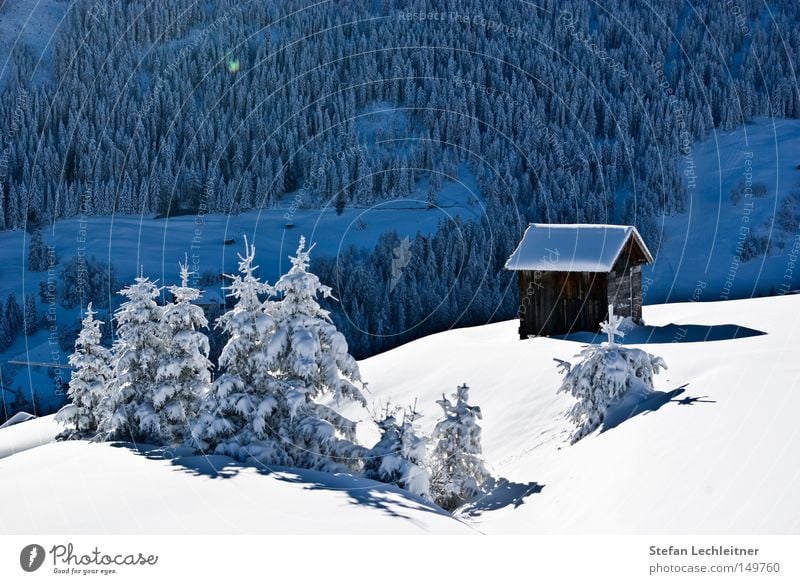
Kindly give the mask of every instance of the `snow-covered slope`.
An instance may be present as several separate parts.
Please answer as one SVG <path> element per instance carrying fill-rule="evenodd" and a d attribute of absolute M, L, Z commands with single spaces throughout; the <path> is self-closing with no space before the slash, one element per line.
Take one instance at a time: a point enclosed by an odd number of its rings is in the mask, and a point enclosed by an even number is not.
<path fill-rule="evenodd" d="M 437 508 L 394 487 L 350 476 L 291 469 L 262 470 L 240 465 L 224 457 L 185 457 L 165 458 L 169 453 L 106 443 L 98 444 L 75 441 L 49 444 L 0 460 L 0 500 L 4 501 L 2 524 L 3 533 L 306 533 L 477 533 Z"/>
<path fill-rule="evenodd" d="M 51 58 L 57 32 L 70 5 L 69 0 L 38 0 L 31 2 L 8 0 L 0 0 L 0 89 L 4 86 L 6 75 L 11 73 L 10 60 L 14 53 L 26 49 L 32 54 L 37 64 L 35 80 L 45 77 L 51 73 Z"/>
<path fill-rule="evenodd" d="M 35 418 L 5 427 L 0 429 L 0 459 L 53 442 L 56 435 L 63 429 L 54 421 L 53 416 L 44 416 L 46 417 Z"/>
<path fill-rule="evenodd" d="M 643 269 L 645 303 L 697 300 L 708 301 L 747 297 L 779 292 L 784 285 L 794 291 L 800 284 L 800 273 L 791 269 L 797 249 L 793 249 L 793 241 L 798 234 L 781 232 L 776 223 L 770 232 L 770 221 L 778 215 L 789 192 L 800 193 L 800 121 L 787 119 L 762 119 L 727 132 L 719 132 L 694 145 L 690 157 L 681 159 L 679 166 L 686 179 L 689 197 L 686 213 L 665 218 L 658 228 L 663 229 L 664 240 L 653 264 Z M 749 230 L 772 241 L 771 251 L 744 262 L 737 261 L 737 246 Z M 735 205 L 730 192 L 741 182 L 750 186 L 762 185 L 766 190 L 764 196 L 745 197 Z M 656 242 L 647 241 L 653 248 Z"/>
<path fill-rule="evenodd" d="M 796 360 L 800 295 L 726 302 L 645 306 L 644 318 L 651 325 L 679 324 L 673 336 L 662 343 L 639 346 L 665 358 L 670 370 L 656 378 L 656 387 L 665 393 L 654 397 L 643 412 L 602 433 L 596 433 L 570 447 L 566 440 L 570 427 L 563 415 L 571 402 L 568 396 L 555 393 L 561 381 L 552 358 L 571 359 L 581 346 L 575 342 L 541 338 L 518 341 L 515 321 L 453 331 L 428 337 L 362 362 L 362 372 L 376 400 L 407 404 L 418 398 L 426 431 L 432 428 L 439 410 L 434 401 L 464 381 L 471 385 L 471 402 L 482 407 L 484 452 L 496 476 L 507 479 L 494 493 L 464 510 L 463 517 L 485 532 L 758 533 L 800 533 L 800 427 L 796 420 L 800 404 L 800 363 Z M 698 331 L 682 325 L 739 324 L 768 334 L 702 343 L 681 341 Z"/>
<path fill-rule="evenodd" d="M 426 414 L 419 423 L 430 432 L 440 411 L 434 401 L 466 380 L 471 385 L 471 401 L 483 408 L 483 452 L 497 480 L 495 491 L 460 510 L 459 518 L 485 533 L 800 533 L 800 425 L 795 421 L 800 404 L 800 367 L 795 354 L 800 335 L 800 295 L 780 297 L 711 303 L 691 303 L 644 307 L 650 338 L 660 342 L 638 345 L 665 358 L 670 370 L 656 378 L 657 393 L 630 419 L 619 418 L 571 447 L 567 442 L 570 426 L 563 416 L 571 398 L 555 392 L 561 381 L 552 358 L 571 359 L 581 345 L 573 341 L 539 338 L 519 342 L 514 321 L 436 334 L 361 362 L 373 403 L 413 404 Z M 0 459 L 0 500 L 18 502 L 3 510 L 3 529 L 12 532 L 316 532 L 339 533 L 471 532 L 469 528 L 410 495 L 392 487 L 353 477 L 284 469 L 266 474 L 221 457 L 171 457 L 159 451 L 143 452 L 110 444 L 54 443 L 35 448 L 30 436 L 50 418 L 39 418 L 0 431 L 0 449 L 26 442 L 25 451 Z M 735 327 L 712 329 L 712 325 L 733 324 L 752 329 L 745 338 L 697 342 L 688 339 L 734 337 Z M 375 428 L 364 422 L 359 435 L 366 444 L 376 438 Z"/>

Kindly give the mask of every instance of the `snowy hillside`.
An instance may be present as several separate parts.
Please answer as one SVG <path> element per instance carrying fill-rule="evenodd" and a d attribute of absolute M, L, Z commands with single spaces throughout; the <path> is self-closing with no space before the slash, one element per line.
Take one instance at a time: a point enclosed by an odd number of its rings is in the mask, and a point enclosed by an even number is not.
<path fill-rule="evenodd" d="M 55 39 L 69 5 L 68 0 L 38 0 L 34 2 L 24 2 L 5 0 L 0 3 L 0 89 L 4 86 L 7 76 L 12 73 L 11 60 L 14 55 L 27 50 L 37 57 L 35 80 L 46 78 L 51 74 L 52 65 L 51 60 Z"/>
<path fill-rule="evenodd" d="M 418 406 L 428 415 L 420 421 L 430 431 L 439 413 L 434 401 L 466 380 L 471 385 L 471 401 L 482 407 L 484 454 L 495 475 L 507 479 L 496 492 L 463 511 L 462 517 L 485 533 L 570 533 L 796 533 L 800 531 L 800 472 L 797 465 L 800 429 L 795 420 L 800 398 L 796 389 L 800 375 L 796 357 L 800 296 L 790 296 L 726 302 L 645 306 L 644 316 L 648 325 L 678 324 L 650 337 L 662 342 L 640 346 L 665 359 L 670 369 L 656 378 L 657 394 L 644 407 L 648 409 L 605 432 L 589 436 L 571 447 L 566 440 L 571 428 L 562 415 L 572 402 L 566 395 L 555 393 L 561 381 L 552 358 L 571 359 L 581 344 L 542 337 L 519 342 L 514 321 L 433 335 L 363 362 L 361 366 L 375 400 L 408 403 L 418 397 Z M 735 324 L 767 333 L 733 340 L 681 342 L 703 332 L 714 338 L 724 336 L 702 325 Z"/>
<path fill-rule="evenodd" d="M 785 284 L 789 290 L 796 289 L 800 283 L 797 273 L 789 269 L 790 256 L 798 251 L 795 247 L 797 212 L 792 205 L 793 214 L 787 220 L 791 227 L 788 232 L 782 228 L 781 214 L 790 196 L 800 195 L 800 123 L 796 120 L 762 120 L 725 132 L 720 132 L 694 145 L 690 158 L 683 158 L 679 165 L 690 196 L 686 213 L 664 218 L 658 229 L 663 230 L 663 242 L 653 264 L 643 269 L 645 303 L 694 300 L 709 301 L 779 293 Z M 737 260 L 742 254 L 740 244 L 749 233 L 770 241 L 770 250 L 745 261 Z M 754 194 L 734 201 L 731 194 L 737 185 L 748 186 Z"/>
<path fill-rule="evenodd" d="M 135 449 L 126 446 L 71 441 L 50 444 L 0 459 L 0 499 L 16 503 L 3 508 L 3 533 L 342 533 L 477 533 L 441 510 L 397 488 L 364 479 L 296 469 L 258 469 L 238 464 L 225 457 L 174 456 L 159 450 Z M 8 439 L 4 430 L 0 432 L 0 445 Z"/>
<path fill-rule="evenodd" d="M 459 510 L 458 518 L 483 533 L 798 533 L 800 529 L 800 474 L 797 464 L 800 430 L 796 422 L 800 368 L 796 360 L 800 296 L 792 296 L 711 303 L 690 303 L 644 307 L 648 336 L 629 334 L 651 343 L 638 345 L 664 358 L 670 369 L 656 378 L 657 393 L 627 420 L 624 410 L 607 420 L 606 428 L 571 446 L 566 442 L 571 428 L 563 416 L 571 398 L 554 392 L 561 381 L 552 358 L 571 359 L 581 345 L 577 342 L 542 338 L 518 341 L 514 321 L 433 335 L 361 362 L 362 375 L 369 383 L 372 403 L 416 404 L 425 414 L 419 425 L 430 432 L 440 412 L 434 401 L 466 380 L 471 386 L 471 401 L 483 408 L 483 451 L 498 484 L 494 492 Z M 82 442 L 35 445 L 53 439 L 51 418 L 39 418 L 0 431 L 0 499 L 21 502 L 4 513 L 6 531 L 107 532 L 185 532 L 470 533 L 470 528 L 397 488 L 342 475 L 284 469 L 267 474 L 218 456 L 211 459 Z M 376 429 L 362 422 L 359 433 L 362 442 L 375 442 Z M 688 342 L 703 337 L 728 340 Z"/>

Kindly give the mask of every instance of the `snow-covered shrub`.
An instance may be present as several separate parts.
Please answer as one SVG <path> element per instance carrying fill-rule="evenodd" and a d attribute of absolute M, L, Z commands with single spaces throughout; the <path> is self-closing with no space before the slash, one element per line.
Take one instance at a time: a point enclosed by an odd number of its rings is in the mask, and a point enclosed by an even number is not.
<path fill-rule="evenodd" d="M 165 306 L 162 312 L 162 320 L 165 327 L 165 350 L 157 368 L 155 392 L 153 396 L 153 406 L 158 417 L 161 436 L 165 444 L 180 445 L 190 437 L 190 426 L 199 416 L 202 401 L 209 389 L 211 381 L 208 338 L 202 331 L 208 324 L 202 308 L 192 303 L 200 296 L 200 291 L 188 285 L 190 274 L 187 263 L 180 264 L 181 285 L 169 287 L 174 302 Z"/>
<path fill-rule="evenodd" d="M 443 409 L 444 418 L 437 423 L 431 437 L 435 444 L 431 457 L 431 490 L 435 502 L 445 509 L 453 510 L 479 494 L 484 483 L 490 476 L 482 459 L 481 429 L 477 422 L 482 418 L 480 407 L 468 405 L 469 387 L 463 383 L 454 395 L 455 404 L 444 396 L 437 402 Z"/>
<path fill-rule="evenodd" d="M 165 329 L 162 320 L 163 308 L 154 301 L 160 295 L 160 289 L 146 277 L 139 275 L 134 283 L 119 292 L 129 299 L 116 310 L 115 319 L 117 324 L 113 368 L 114 377 L 111 388 L 112 413 L 99 424 L 98 439 L 122 439 L 152 443 L 163 443 L 161 424 L 154 405 L 157 382 L 156 377 L 160 360 L 167 349 Z"/>
<path fill-rule="evenodd" d="M 108 398 L 108 391 L 112 376 L 112 354 L 100 344 L 102 335 L 100 327 L 102 323 L 94 318 L 95 314 L 90 303 L 87 307 L 81 330 L 75 342 L 75 350 L 69 357 L 69 365 L 74 368 L 69 384 L 68 393 L 71 403 L 67 404 L 56 414 L 55 420 L 68 427 L 57 438 L 62 439 L 77 439 L 91 436 L 97 431 L 98 421 L 106 415 L 105 410 L 109 407 Z"/>
<path fill-rule="evenodd" d="M 600 344 L 584 347 L 577 356 L 582 360 L 573 366 L 568 362 L 559 360 L 559 365 L 566 374 L 559 391 L 569 393 L 579 401 L 570 409 L 568 416 L 578 426 L 572 436 L 573 443 L 591 433 L 603 423 L 608 406 L 619 400 L 624 394 L 630 391 L 645 394 L 653 391 L 653 376 L 667 367 L 663 359 L 636 348 L 622 346 L 615 343 L 615 336 L 623 337 L 624 333 L 618 329 L 625 319 L 613 313 L 613 306 L 609 305 L 609 319 L 601 324 L 601 330 L 608 334 L 608 341 Z"/>
<path fill-rule="evenodd" d="M 348 398 L 364 403 L 364 399 L 355 384 L 360 382 L 357 364 L 347 351 L 347 344 L 316 300 L 318 292 L 330 297 L 330 288 L 322 285 L 315 275 L 307 271 L 310 250 L 305 251 L 305 240 L 301 238 L 297 256 L 291 258 L 292 268 L 271 288 L 253 276 L 254 249 L 250 248 L 240 262 L 241 276 L 235 276 L 231 289 L 237 302 L 233 309 L 220 318 L 220 324 L 230 336 L 220 358 L 220 365 L 226 371 L 216 382 L 205 411 L 196 427 L 195 436 L 201 448 L 264 464 L 277 464 L 329 470 L 358 469 L 364 449 L 355 444 L 355 424 L 316 400 L 326 395 L 336 398 Z M 259 294 L 280 294 L 280 300 L 259 300 Z"/>
<path fill-rule="evenodd" d="M 376 423 L 381 431 L 380 440 L 364 456 L 364 474 L 368 478 L 391 484 L 395 484 L 412 493 L 430 499 L 430 476 L 426 466 L 426 440 L 418 435 L 414 427 L 414 422 L 420 417 L 413 407 L 404 414 L 402 422 L 398 422 L 396 416 L 388 412 Z"/>

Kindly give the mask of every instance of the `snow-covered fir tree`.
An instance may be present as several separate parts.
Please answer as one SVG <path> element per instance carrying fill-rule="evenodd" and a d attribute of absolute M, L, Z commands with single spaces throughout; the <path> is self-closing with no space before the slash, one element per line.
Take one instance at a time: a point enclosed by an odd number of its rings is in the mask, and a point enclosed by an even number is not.
<path fill-rule="evenodd" d="M 99 421 L 108 414 L 107 410 L 110 406 L 108 392 L 112 377 L 112 356 L 109 350 L 100 344 L 102 335 L 101 328 L 102 322 L 94 318 L 95 314 L 90 303 L 87 307 L 81 330 L 75 342 L 75 349 L 68 361 L 73 370 L 69 383 L 68 396 L 71 401 L 56 414 L 55 419 L 67 428 L 59 435 L 59 439 L 76 439 L 90 437 L 97 431 Z"/>
<path fill-rule="evenodd" d="M 113 366 L 114 378 L 111 385 L 111 414 L 101 421 L 98 433 L 98 439 L 122 439 L 140 442 L 161 443 L 163 435 L 160 420 L 154 405 L 157 382 L 158 364 L 167 347 L 162 316 L 163 309 L 156 301 L 161 289 L 141 273 L 132 284 L 119 292 L 129 300 L 122 303 L 115 313 L 115 319 L 117 324 Z"/>
<path fill-rule="evenodd" d="M 29 292 L 25 297 L 24 308 L 24 331 L 26 335 L 30 335 L 36 332 L 39 327 L 39 321 L 36 306 L 35 296 Z"/>
<path fill-rule="evenodd" d="M 291 458 L 287 453 L 283 438 L 273 433 L 269 420 L 279 401 L 278 392 L 275 381 L 265 366 L 264 345 L 275 327 L 275 320 L 267 311 L 267 302 L 260 297 L 270 295 L 272 288 L 254 275 L 258 267 L 254 265 L 255 249 L 245 239 L 245 255 L 239 255 L 239 274 L 226 276 L 232 281 L 226 289 L 235 300 L 235 305 L 218 319 L 215 326 L 222 329 L 228 339 L 220 354 L 218 365 L 223 372 L 215 381 L 204 403 L 202 412 L 192 430 L 194 442 L 202 450 L 229 455 L 242 460 L 252 459 L 273 464 L 291 464 Z"/>
<path fill-rule="evenodd" d="M 288 274 L 284 275 L 273 288 L 259 281 L 253 274 L 254 248 L 247 248 L 245 256 L 240 256 L 240 275 L 234 276 L 230 289 L 237 301 L 234 308 L 221 317 L 218 324 L 228 333 L 229 339 L 221 354 L 219 364 L 226 372 L 217 380 L 194 433 L 200 448 L 263 464 L 276 464 L 332 470 L 359 469 L 363 448 L 355 444 L 355 424 L 341 416 L 331 407 L 318 403 L 315 399 L 328 394 L 336 398 L 350 398 L 363 402 L 363 397 L 355 385 L 359 380 L 357 364 L 347 352 L 347 344 L 316 300 L 317 293 L 330 294 L 330 288 L 321 285 L 316 276 L 307 272 L 309 256 L 301 239 L 301 246 Z M 283 296 L 279 301 L 261 300 L 258 296 L 277 292 Z"/>
<path fill-rule="evenodd" d="M 15 293 L 11 292 L 7 298 L 5 308 L 5 317 L 7 322 L 8 330 L 13 340 L 23 329 L 24 323 L 24 314 L 17 301 Z"/>
<path fill-rule="evenodd" d="M 601 330 L 607 334 L 608 340 L 598 345 L 585 346 L 577 356 L 582 359 L 575 365 L 565 361 L 557 360 L 562 371 L 566 373 L 559 391 L 569 393 L 578 400 L 568 413 L 569 418 L 578 426 L 570 439 L 574 443 L 597 429 L 603 423 L 608 406 L 616 402 L 629 391 L 645 394 L 653 391 L 653 376 L 667 367 L 663 359 L 636 348 L 623 346 L 616 343 L 615 337 L 623 337 L 624 333 L 619 329 L 625 319 L 613 313 L 613 305 L 609 305 L 609 316 L 607 321 L 601 323 Z"/>
<path fill-rule="evenodd" d="M 364 456 L 364 473 L 367 478 L 396 485 L 424 498 L 431 498 L 430 487 L 430 475 L 426 465 L 426 456 L 427 442 L 415 431 L 414 422 L 420 417 L 414 408 L 409 408 L 403 415 L 402 421 L 397 421 L 396 412 L 389 412 L 389 407 L 377 424 L 381 431 L 381 438 Z"/>
<path fill-rule="evenodd" d="M 48 260 L 47 253 L 42 236 L 41 229 L 37 228 L 32 232 L 31 236 L 28 254 L 28 269 L 32 271 L 44 271 L 48 269 Z"/>
<path fill-rule="evenodd" d="M 480 494 L 482 485 L 490 476 L 482 458 L 481 429 L 477 422 L 482 418 L 480 407 L 468 405 L 469 389 L 468 384 L 461 384 L 453 396 L 455 403 L 443 395 L 441 400 L 436 400 L 443 411 L 444 418 L 437 423 L 432 434 L 432 440 L 435 444 L 431 457 L 431 490 L 435 502 L 445 509 L 452 510 Z"/>
<path fill-rule="evenodd" d="M 320 468 L 342 466 L 357 470 L 364 449 L 355 444 L 355 423 L 343 417 L 331 407 L 319 403 L 319 399 L 327 396 L 336 401 L 346 399 L 365 405 L 366 401 L 357 384 L 361 384 L 360 373 L 355 359 L 349 354 L 347 341 L 332 322 L 328 312 L 318 304 L 318 295 L 333 299 L 330 287 L 322 284 L 316 275 L 308 271 L 312 247 L 305 250 L 305 238 L 301 236 L 296 254 L 290 258 L 293 267 L 275 283 L 274 289 L 279 298 L 270 308 L 277 323 L 266 347 L 266 363 L 278 383 L 286 410 L 279 418 L 285 425 L 278 432 L 290 434 L 292 455 L 296 463 L 303 467 Z"/>
<path fill-rule="evenodd" d="M 162 319 L 165 329 L 165 349 L 157 369 L 155 391 L 153 397 L 153 407 L 159 419 L 159 429 L 164 444 L 180 445 L 186 442 L 191 434 L 191 426 L 199 416 L 202 401 L 209 389 L 211 380 L 208 337 L 202 331 L 207 327 L 208 323 L 201 307 L 193 303 L 202 293 L 189 285 L 188 261 L 180 265 L 181 285 L 169 287 L 174 302 L 166 305 L 162 311 Z"/>
<path fill-rule="evenodd" d="M 14 338 L 8 324 L 5 313 L 2 309 L 2 301 L 0 301 L 0 351 L 3 351 L 13 344 Z"/>

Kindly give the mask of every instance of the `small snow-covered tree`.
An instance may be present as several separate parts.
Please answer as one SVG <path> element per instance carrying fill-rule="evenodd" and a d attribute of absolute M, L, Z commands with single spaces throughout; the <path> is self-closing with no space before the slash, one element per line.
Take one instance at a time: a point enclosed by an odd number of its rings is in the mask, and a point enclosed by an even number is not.
<path fill-rule="evenodd" d="M 591 433 L 603 423 L 608 406 L 616 402 L 625 394 L 632 391 L 645 394 L 653 391 L 653 376 L 667 367 L 663 359 L 636 348 L 618 345 L 615 341 L 615 337 L 623 337 L 624 333 L 619 329 L 624 319 L 613 313 L 613 305 L 609 305 L 609 316 L 607 321 L 601 323 L 601 330 L 608 335 L 608 340 L 598 345 L 585 346 L 577 356 L 582 360 L 573 366 L 570 362 L 558 360 L 559 366 L 566 375 L 558 391 L 569 393 L 578 400 L 568 413 L 569 418 L 578 426 L 571 438 L 573 443 Z"/>
<path fill-rule="evenodd" d="M 165 327 L 166 345 L 157 369 L 153 406 L 158 417 L 162 439 L 166 444 L 179 445 L 187 441 L 191 433 L 190 426 L 199 417 L 202 401 L 209 389 L 211 381 L 208 338 L 202 331 L 208 324 L 202 308 L 192 303 L 201 295 L 199 290 L 189 286 L 188 261 L 180 265 L 181 285 L 169 287 L 175 301 L 162 309 L 162 321 Z"/>
<path fill-rule="evenodd" d="M 398 422 L 394 413 L 390 413 L 387 408 L 385 415 L 377 424 L 381 431 L 380 440 L 364 455 L 364 473 L 366 477 L 386 483 L 394 484 L 424 498 L 430 498 L 430 476 L 425 463 L 427 445 L 425 439 L 418 435 L 413 425 L 420 415 L 411 407 L 404 415 L 402 422 Z"/>
<path fill-rule="evenodd" d="M 162 320 L 162 307 L 154 300 L 160 295 L 160 289 L 141 273 L 132 284 L 119 292 L 128 299 L 116 310 L 115 317 L 117 325 L 113 365 L 114 377 L 111 387 L 112 408 L 109 416 L 100 422 L 98 439 L 125 439 L 144 442 L 160 443 L 163 435 L 160 420 L 154 406 L 158 366 L 161 358 L 167 348 Z"/>
<path fill-rule="evenodd" d="M 468 405 L 469 389 L 468 384 L 461 384 L 454 395 L 455 403 L 444 396 L 436 402 L 442 407 L 444 418 L 436 424 L 432 436 L 435 445 L 431 457 L 431 488 L 434 501 L 446 510 L 453 510 L 479 494 L 484 483 L 490 476 L 482 459 L 481 429 L 477 422 L 482 418 L 480 407 Z"/>
<path fill-rule="evenodd" d="M 99 420 L 108 414 L 105 410 L 109 407 L 108 390 L 112 377 L 112 356 L 109 350 L 100 344 L 102 335 L 101 328 L 102 322 L 94 318 L 95 314 L 90 303 L 87 307 L 81 330 L 75 343 L 75 350 L 69 358 L 69 365 L 74 368 L 69 384 L 68 395 L 71 401 L 56 414 L 55 420 L 68 427 L 57 438 L 62 439 L 78 439 L 92 436 L 97 430 Z"/>
<path fill-rule="evenodd" d="M 216 379 L 205 401 L 202 412 L 192 430 L 194 441 L 200 449 L 227 455 L 243 460 L 253 459 L 272 464 L 291 464 L 291 459 L 286 450 L 284 440 L 273 433 L 269 420 L 277 407 L 279 399 L 277 384 L 265 365 L 264 342 L 275 329 L 275 320 L 267 311 L 268 302 L 259 298 L 270 293 L 272 289 L 255 275 L 258 266 L 254 266 L 255 247 L 249 246 L 245 237 L 245 256 L 239 255 L 239 274 L 226 276 L 232 281 L 226 289 L 235 300 L 234 306 L 218 318 L 215 326 L 223 330 L 228 339 L 220 354 L 218 365 L 224 373 Z"/>

